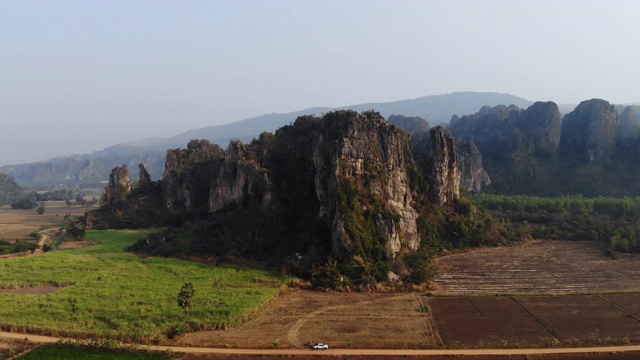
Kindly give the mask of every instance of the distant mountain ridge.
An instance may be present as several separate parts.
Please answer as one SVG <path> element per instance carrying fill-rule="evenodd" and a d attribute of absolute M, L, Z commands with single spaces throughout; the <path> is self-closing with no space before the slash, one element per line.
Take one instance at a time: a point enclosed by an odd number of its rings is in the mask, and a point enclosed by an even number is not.
<path fill-rule="evenodd" d="M 192 139 L 205 139 L 225 147 L 231 139 L 238 139 L 246 143 L 265 131 L 272 132 L 284 125 L 290 124 L 298 117 L 304 115 L 321 115 L 330 111 L 350 109 L 358 112 L 374 109 L 386 118 L 393 114 L 423 117 L 434 125 L 448 122 L 453 115 L 474 114 L 481 106 L 514 105 L 524 109 L 534 102 L 509 94 L 486 92 L 458 92 L 449 94 L 427 96 L 413 99 L 379 103 L 366 103 L 335 108 L 327 107 L 315 107 L 283 114 L 267 114 L 227 124 L 196 129 L 185 132 L 169 138 L 151 138 L 128 143 L 115 145 L 91 154 L 66 156 L 40 162 L 0 167 L 0 171 L 14 177 L 16 182 L 24 186 L 41 185 L 47 186 L 58 185 L 74 185 L 100 182 L 107 179 L 111 169 L 122 164 L 135 167 L 143 163 L 153 179 L 159 179 L 162 175 L 166 151 L 172 148 L 184 147 Z"/>
<path fill-rule="evenodd" d="M 293 112 L 280 114 L 276 113 L 267 114 L 228 124 L 194 129 L 172 137 L 150 146 L 155 149 L 162 148 L 184 147 L 188 141 L 195 138 L 206 139 L 220 145 L 225 145 L 232 139 L 236 138 L 245 142 L 250 141 L 264 131 L 272 132 L 284 125 L 291 123 L 300 116 L 307 115 L 315 115 L 319 116 L 332 110 L 352 110 L 360 112 L 374 109 L 386 118 L 394 114 L 400 114 L 408 117 L 417 116 L 424 118 L 434 125 L 441 123 L 448 123 L 453 115 L 464 115 L 474 113 L 483 106 L 508 105 L 512 104 L 522 108 L 530 106 L 533 102 L 510 94 L 486 92 L 456 92 L 451 94 L 433 95 L 412 99 L 389 102 L 373 103 L 368 103 L 338 107 L 315 107 Z"/>

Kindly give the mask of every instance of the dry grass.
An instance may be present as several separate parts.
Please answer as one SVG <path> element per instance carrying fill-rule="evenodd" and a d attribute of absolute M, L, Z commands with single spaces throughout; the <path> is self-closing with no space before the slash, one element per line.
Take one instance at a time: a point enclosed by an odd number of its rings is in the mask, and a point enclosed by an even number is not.
<path fill-rule="evenodd" d="M 0 238 L 8 241 L 23 240 L 31 239 L 30 234 L 43 228 L 57 225 L 63 222 L 65 215 L 77 216 L 82 215 L 89 209 L 77 206 L 67 207 L 64 201 L 49 201 L 45 203 L 45 214 L 39 215 L 34 209 L 28 210 L 15 210 L 6 205 L 0 207 L 0 217 L 2 221 L 0 228 Z"/>
<path fill-rule="evenodd" d="M 611 259 L 604 254 L 607 246 L 604 242 L 586 241 L 569 241 L 535 240 L 517 246 L 490 248 L 475 250 L 443 257 L 437 260 L 439 275 L 436 280 L 441 289 L 433 293 L 442 295 L 547 294 L 590 293 L 617 292 L 635 290 L 640 290 L 640 254 L 621 254 L 618 259 Z"/>
<path fill-rule="evenodd" d="M 435 331 L 430 313 L 422 311 L 422 294 L 339 293 L 310 291 L 294 289 L 279 297 L 258 317 L 238 327 L 224 331 L 212 331 L 187 334 L 176 343 L 180 345 L 207 346 L 216 347 L 265 348 L 273 347 L 288 348 L 309 347 L 316 342 L 326 342 L 333 348 L 427 348 L 440 346 L 440 340 Z"/>

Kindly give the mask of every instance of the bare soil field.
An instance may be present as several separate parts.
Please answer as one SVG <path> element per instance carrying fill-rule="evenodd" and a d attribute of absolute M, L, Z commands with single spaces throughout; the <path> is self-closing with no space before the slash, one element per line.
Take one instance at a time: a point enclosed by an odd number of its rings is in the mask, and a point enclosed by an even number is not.
<path fill-rule="evenodd" d="M 316 342 L 327 342 L 335 348 L 372 348 L 423 349 L 444 347 L 457 348 L 498 348 L 606 345 L 640 343 L 640 294 L 635 293 L 640 287 L 640 255 L 623 255 L 614 260 L 604 255 L 605 245 L 592 242 L 532 241 L 518 246 L 482 249 L 439 258 L 440 274 L 437 280 L 438 290 L 430 294 L 369 294 L 321 292 L 293 290 L 274 301 L 263 314 L 241 326 L 230 330 L 188 334 L 177 341 L 176 345 L 254 348 L 262 347 L 305 348 Z M 493 294 L 515 294 L 519 296 L 477 296 Z M 430 306 L 431 312 L 421 312 L 425 304 Z"/>
<path fill-rule="evenodd" d="M 45 227 L 57 225 L 63 222 L 65 215 L 79 216 L 84 214 L 88 209 L 83 207 L 75 206 L 67 207 L 64 201 L 49 201 L 45 203 L 45 213 L 41 215 L 37 214 L 36 209 L 26 210 L 16 210 L 12 209 L 7 205 L 0 207 L 0 239 L 8 240 L 28 240 L 32 239 L 29 235 L 33 232 L 37 231 Z"/>
<path fill-rule="evenodd" d="M 306 291 L 294 289 L 276 299 L 263 314 L 239 327 L 223 331 L 212 331 L 187 334 L 176 342 L 176 346 L 186 346 L 244 348 L 311 348 L 312 344 L 324 341 L 334 347 L 347 348 L 429 348 L 442 346 L 434 328 L 430 314 L 420 311 L 426 299 L 422 294 L 373 294 L 324 292 Z"/>
<path fill-rule="evenodd" d="M 505 247 L 480 249 L 443 257 L 437 260 L 440 275 L 436 278 L 440 289 L 434 294 L 445 295 L 541 294 L 584 293 L 593 293 L 631 291 L 640 291 L 640 254 L 620 254 L 616 260 L 605 256 L 606 244 L 598 242 L 584 241 L 569 241 L 536 240 L 520 245 Z"/>

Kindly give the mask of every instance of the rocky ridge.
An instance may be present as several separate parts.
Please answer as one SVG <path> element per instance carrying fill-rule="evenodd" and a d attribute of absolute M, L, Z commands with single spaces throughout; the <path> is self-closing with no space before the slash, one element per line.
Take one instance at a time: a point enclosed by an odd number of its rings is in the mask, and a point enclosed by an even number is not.
<path fill-rule="evenodd" d="M 541 195 L 581 194 L 592 195 L 636 194 L 638 190 L 628 186 L 630 178 L 637 174 L 631 172 L 633 157 L 640 155 L 638 144 L 640 126 L 633 107 L 622 108 L 620 117 L 614 107 L 604 100 L 592 99 L 581 103 L 571 112 L 562 117 L 556 104 L 552 102 L 538 102 L 523 110 L 515 106 L 484 107 L 476 114 L 452 118 L 449 128 L 456 139 L 474 143 L 482 154 L 483 162 L 493 184 L 487 188 L 490 192 Z"/>
<path fill-rule="evenodd" d="M 117 202 L 126 200 L 132 189 L 127 167 L 123 165 L 112 169 L 107 186 L 105 188 L 101 197 L 101 207 L 108 208 L 106 209 L 114 210 Z"/>

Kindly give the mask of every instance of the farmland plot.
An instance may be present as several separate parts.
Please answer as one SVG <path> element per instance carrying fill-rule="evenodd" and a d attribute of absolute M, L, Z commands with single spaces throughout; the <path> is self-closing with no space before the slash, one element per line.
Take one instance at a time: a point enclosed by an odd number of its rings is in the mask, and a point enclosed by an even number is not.
<path fill-rule="evenodd" d="M 447 296 L 431 298 L 429 303 L 432 307 L 434 319 L 444 344 L 449 346 L 482 347 L 538 347 L 627 344 L 640 342 L 640 277 L 640 256 L 636 254 L 622 254 L 616 260 L 605 256 L 606 244 L 581 241 L 548 241 L 536 240 L 520 246 L 484 249 L 443 257 L 438 260 L 440 271 L 437 281 L 439 289 L 435 294 Z M 488 296 L 497 294 L 518 296 Z"/>
<path fill-rule="evenodd" d="M 440 288 L 437 294 L 452 295 L 535 294 L 590 293 L 596 292 L 640 290 L 640 254 L 620 254 L 616 260 L 605 256 L 606 244 L 592 241 L 567 241 L 535 240 L 522 245 L 506 247 L 481 249 L 443 257 L 437 260 L 440 273 L 436 281 Z"/>

